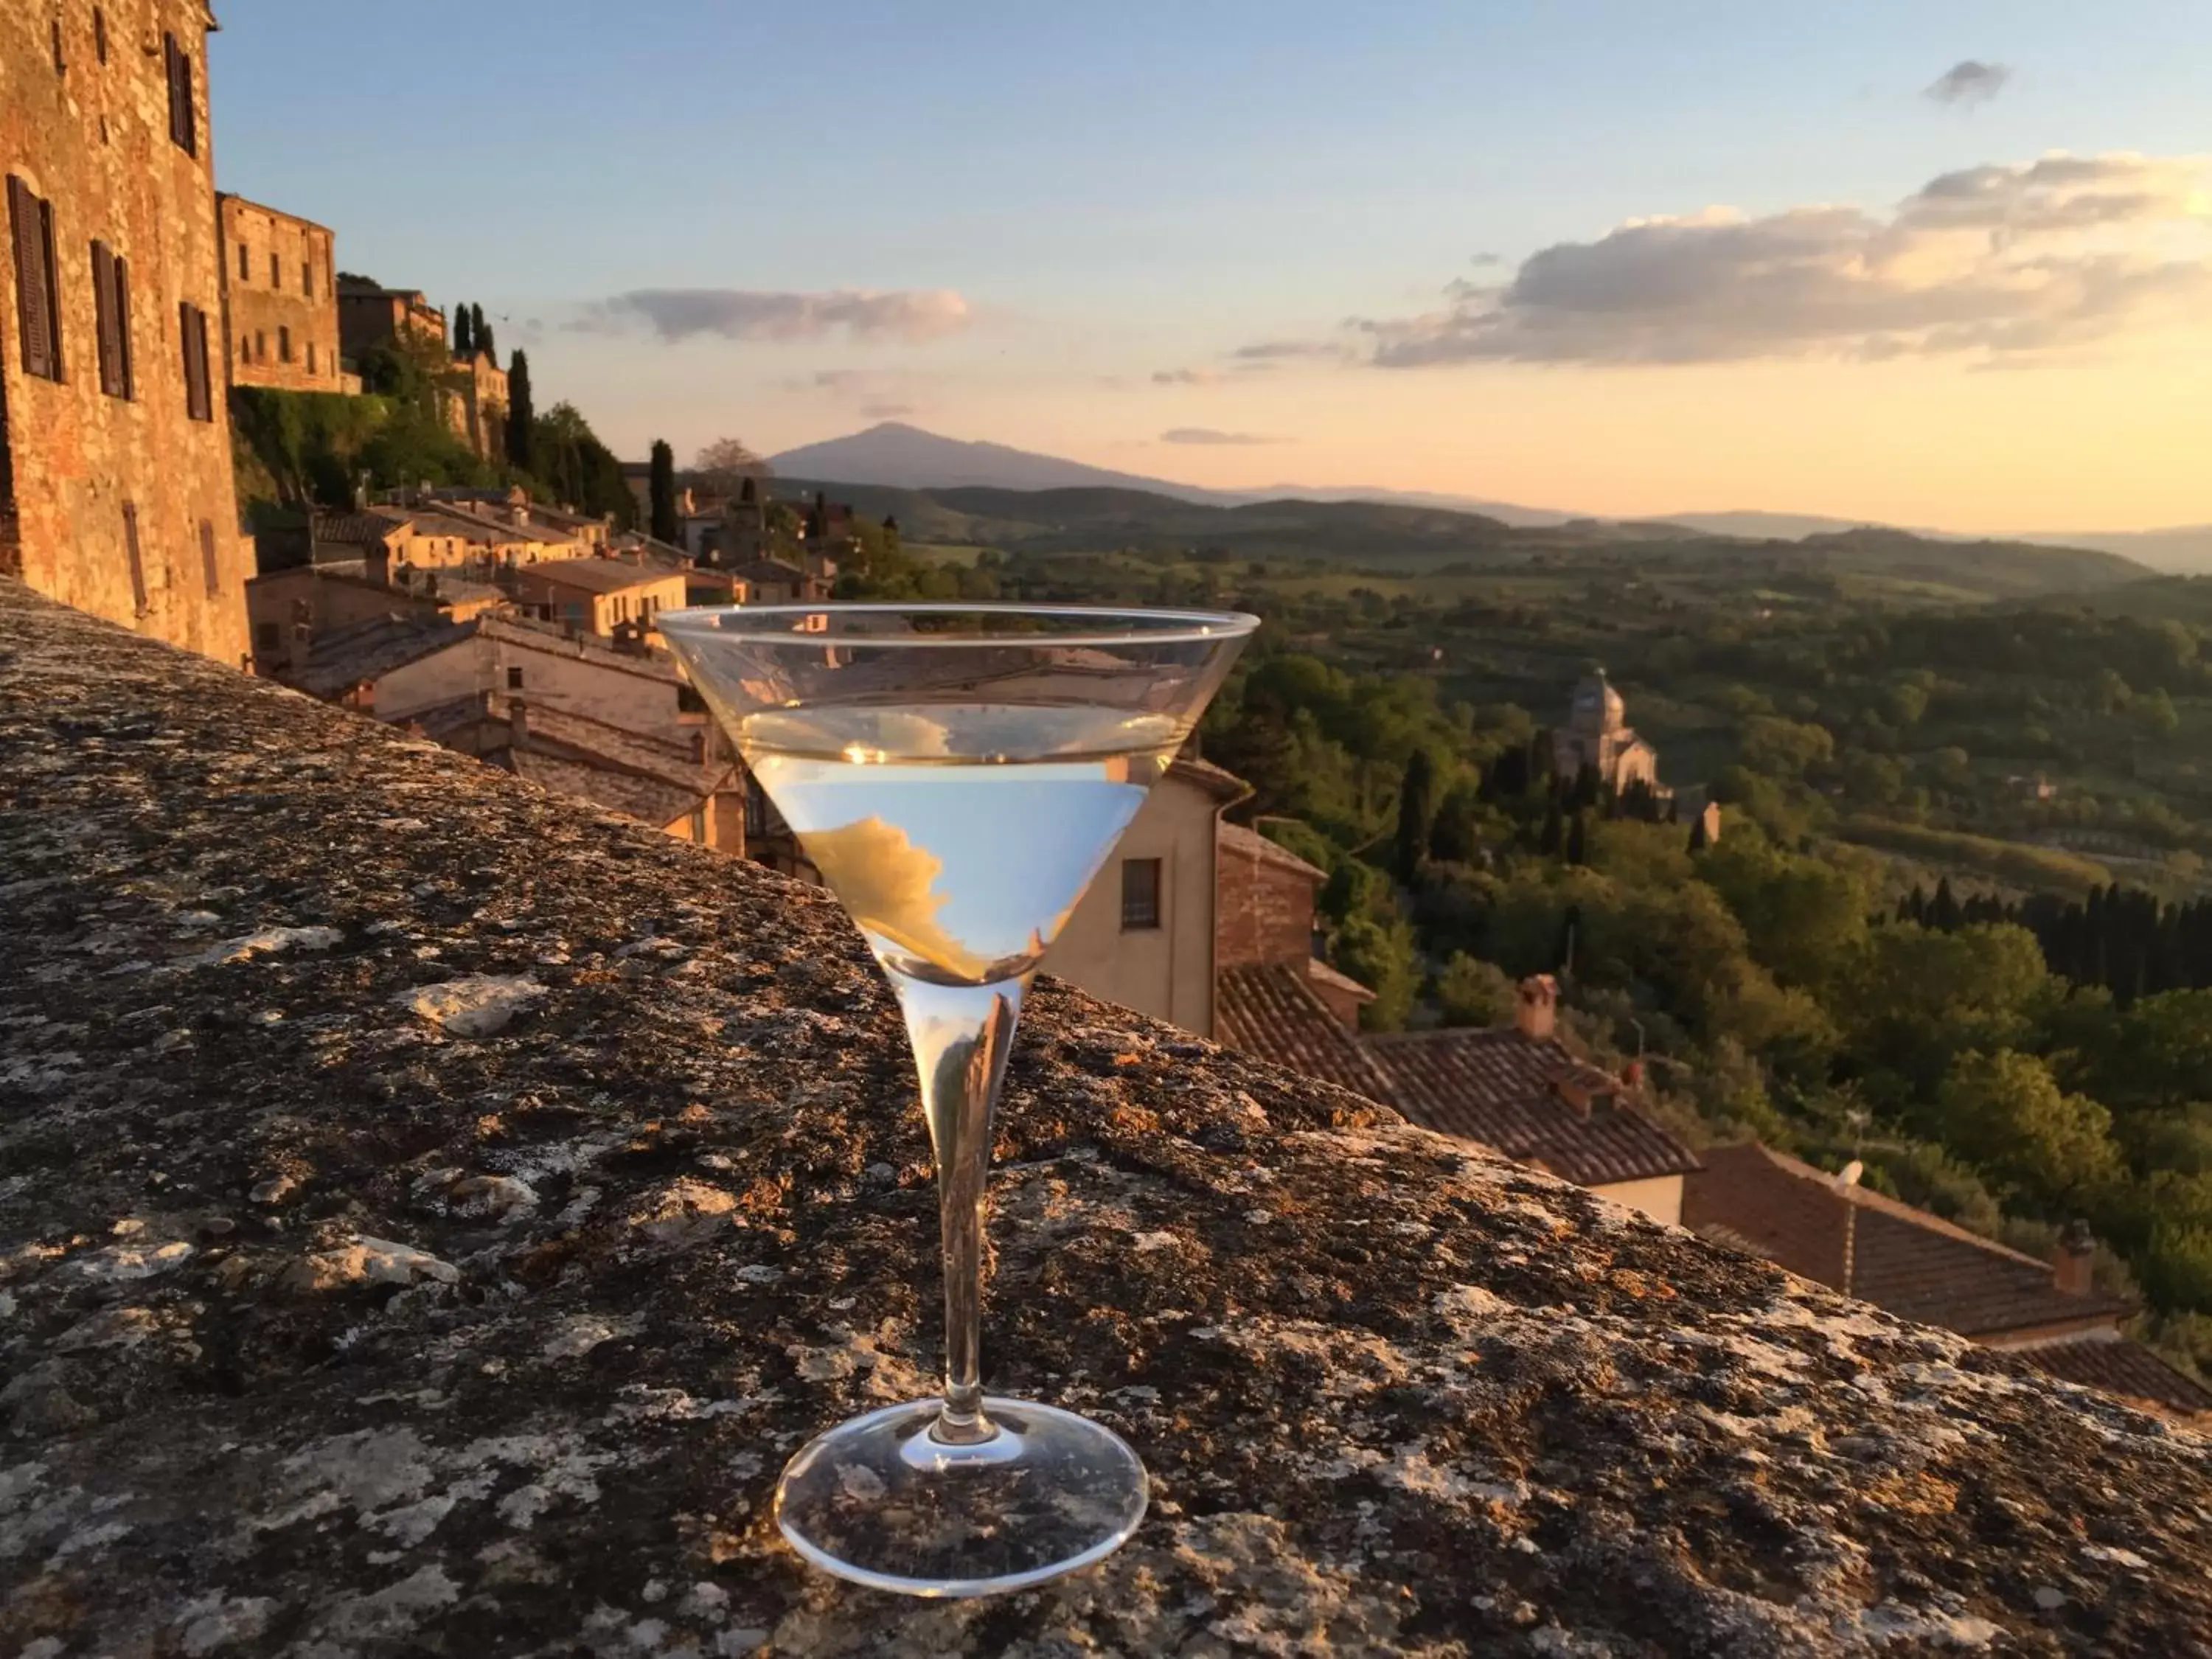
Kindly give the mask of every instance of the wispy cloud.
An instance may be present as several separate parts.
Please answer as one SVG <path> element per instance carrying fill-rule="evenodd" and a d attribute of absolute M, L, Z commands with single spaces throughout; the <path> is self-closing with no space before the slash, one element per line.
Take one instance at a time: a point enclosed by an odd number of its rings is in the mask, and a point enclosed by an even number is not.
<path fill-rule="evenodd" d="M 574 326 L 589 331 L 615 331 L 641 325 L 672 343 L 706 335 L 743 340 L 787 342 L 816 340 L 841 333 L 857 340 L 920 343 L 961 332 L 973 323 L 973 309 L 960 294 L 949 290 L 839 290 L 809 292 L 708 289 L 637 289 L 590 303 Z"/>
<path fill-rule="evenodd" d="M 1160 434 L 1159 441 L 1169 444 L 1201 446 L 1243 446 L 1274 444 L 1290 441 L 1283 437 L 1206 428 L 1185 427 L 1168 429 Z"/>
<path fill-rule="evenodd" d="M 2004 64 L 1968 58 L 1958 62 L 1924 89 L 1923 95 L 1934 101 L 1948 106 L 1971 107 L 1994 99 L 2009 81 L 2012 71 Z"/>
<path fill-rule="evenodd" d="M 1870 361 L 1911 356 L 2012 356 L 2097 342 L 2212 304 L 2212 157 L 2118 154 L 2081 157 L 2056 154 L 2024 165 L 1978 167 L 1939 176 L 1882 216 L 1847 206 L 1808 206 L 1753 217 L 1719 208 L 1689 216 L 1630 221 L 1593 242 L 1559 244 L 1536 252 L 1504 282 L 1450 283 L 1443 308 L 1413 317 L 1355 320 L 1379 367 L 1407 368 L 1474 361 L 1656 365 L 1828 355 Z"/>
<path fill-rule="evenodd" d="M 1224 377 L 1218 371 L 1203 368 L 1184 368 L 1176 369 L 1155 371 L 1151 377 L 1152 383 L 1158 385 L 1207 386 L 1221 383 Z"/>
<path fill-rule="evenodd" d="M 1238 348 L 1231 356 L 1245 362 L 1266 362 L 1304 359 L 1335 359 L 1343 356 L 1344 349 L 1340 343 L 1317 340 L 1277 339 L 1261 342 Z"/>
<path fill-rule="evenodd" d="M 880 420 L 894 419 L 911 416 L 919 412 L 917 406 L 910 404 L 891 401 L 872 401 L 862 405 L 860 412 L 868 418 Z"/>

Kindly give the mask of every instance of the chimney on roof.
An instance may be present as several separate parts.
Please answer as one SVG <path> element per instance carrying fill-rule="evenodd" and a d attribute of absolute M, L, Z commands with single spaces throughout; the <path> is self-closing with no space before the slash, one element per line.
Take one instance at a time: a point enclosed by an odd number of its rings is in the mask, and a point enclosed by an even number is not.
<path fill-rule="evenodd" d="M 1532 1042 L 1547 1042 L 1556 1035 L 1558 989 L 1557 981 L 1547 974 L 1526 977 L 1518 986 L 1514 1024 L 1522 1036 Z"/>
<path fill-rule="evenodd" d="M 2067 1225 L 2052 1253 L 2054 1287 L 2062 1293 L 2076 1296 L 2087 1296 L 2093 1288 L 2093 1270 L 2095 1239 L 2087 1221 L 2078 1218 Z"/>
<path fill-rule="evenodd" d="M 511 753 L 519 754 L 529 749 L 529 729 L 527 704 L 524 699 L 510 697 L 508 701 L 509 749 Z"/>

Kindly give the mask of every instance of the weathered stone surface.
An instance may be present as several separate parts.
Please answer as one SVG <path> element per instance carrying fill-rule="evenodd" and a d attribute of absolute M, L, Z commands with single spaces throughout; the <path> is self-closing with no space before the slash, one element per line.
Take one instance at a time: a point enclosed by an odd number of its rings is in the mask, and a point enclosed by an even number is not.
<path fill-rule="evenodd" d="M 1060 992 L 1035 997 L 1000 1134 L 988 1382 L 1095 1413 L 1130 1436 L 1158 1479 L 1156 1507 L 1132 1546 L 1090 1574 L 1006 1601 L 925 1607 L 849 1590 L 805 1571 L 775 1537 L 766 1504 L 781 1459 L 842 1414 L 926 1389 L 936 1349 L 934 1213 L 893 1009 L 839 913 L 823 897 L 0 586 L 0 1653 L 67 1654 L 1257 1654 L 1803 1655 L 1969 1650 L 2169 1655 L 2212 1652 L 2212 1449 L 2084 1392 L 2013 1375 L 1955 1338 L 1898 1322 L 1395 1120 L 1386 1112 Z M 471 1037 L 412 1011 L 417 992 L 482 976 L 541 985 L 499 1029 Z M 288 949 L 215 948 L 291 929 Z"/>

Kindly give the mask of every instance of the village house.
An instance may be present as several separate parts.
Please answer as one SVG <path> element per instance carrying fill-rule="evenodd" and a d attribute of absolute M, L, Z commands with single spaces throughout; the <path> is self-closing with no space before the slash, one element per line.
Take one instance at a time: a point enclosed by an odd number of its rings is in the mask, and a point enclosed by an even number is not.
<path fill-rule="evenodd" d="M 1941 1326 L 2055 1376 L 2199 1425 L 2212 1425 L 2212 1393 L 2122 1334 L 2121 1322 L 2137 1310 L 2128 1298 L 2099 1289 L 2092 1276 L 2094 1242 L 2079 1224 L 2063 1237 L 2046 1262 L 1758 1144 L 1706 1149 L 1702 1169 L 1689 1179 L 1681 1220 L 1693 1231 L 1765 1257 L 1793 1273 L 1875 1304 L 1901 1318 Z"/>
<path fill-rule="evenodd" d="M 312 563 L 264 573 L 246 583 L 254 672 L 267 677 L 284 678 L 295 663 L 305 665 L 319 636 L 393 617 L 426 621 L 465 622 L 507 605 L 507 596 L 495 587 L 431 571 L 409 587 L 395 587 L 370 576 L 362 564 Z"/>
<path fill-rule="evenodd" d="M 111 0 L 104 6 L 0 5 L 0 169 L 8 247 L 0 271 L 0 571 L 62 602 L 237 666 L 246 660 L 248 549 L 240 535 L 222 371 L 222 295 L 206 68 L 206 38 L 216 24 L 205 0 Z"/>
<path fill-rule="evenodd" d="M 612 636 L 625 629 L 637 632 L 649 642 L 656 639 L 653 621 L 660 611 L 682 609 L 687 605 L 685 569 L 647 563 L 632 557 L 584 557 L 532 564 L 514 571 L 510 586 L 518 603 L 542 617 L 598 635 Z"/>
<path fill-rule="evenodd" d="M 812 604 L 826 601 L 832 596 L 832 580 L 783 560 L 765 558 L 726 567 L 733 577 L 745 584 L 754 603 L 764 605 Z"/>
<path fill-rule="evenodd" d="M 1202 1036 L 1214 1029 L 1215 859 L 1218 818 L 1224 807 L 1249 795 L 1248 787 L 1228 773 L 1200 760 L 1177 759 L 1151 792 L 1119 843 L 1113 860 L 1091 884 L 1045 957 L 1042 969 L 1107 1000 L 1170 1021 Z"/>
<path fill-rule="evenodd" d="M 420 290 L 390 289 L 366 277 L 341 274 L 337 280 L 341 349 L 345 357 L 356 361 L 370 349 L 406 339 L 442 344 L 447 337 L 446 313 L 429 305 Z"/>
<path fill-rule="evenodd" d="M 507 422 L 509 404 L 509 377 L 491 354 L 479 349 L 455 356 L 448 370 L 440 377 L 442 406 L 448 426 L 480 459 L 503 461 L 507 453 Z"/>
<path fill-rule="evenodd" d="M 217 197 L 222 240 L 223 334 L 229 386 L 331 393 L 360 392 L 359 379 L 342 369 L 333 233 L 326 227 L 225 192 Z"/>

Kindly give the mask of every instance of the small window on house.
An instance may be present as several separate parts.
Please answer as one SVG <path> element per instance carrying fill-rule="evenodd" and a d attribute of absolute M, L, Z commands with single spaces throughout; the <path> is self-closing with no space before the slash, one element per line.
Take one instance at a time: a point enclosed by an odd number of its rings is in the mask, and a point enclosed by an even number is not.
<path fill-rule="evenodd" d="M 122 509 L 125 550 L 137 614 L 143 617 L 148 613 L 149 607 L 139 534 L 138 514 L 135 503 L 125 503 Z"/>
<path fill-rule="evenodd" d="M 219 597 L 222 592 L 214 524 L 210 520 L 202 520 L 198 526 L 198 537 L 202 558 L 205 593 L 211 598 Z"/>
<path fill-rule="evenodd" d="M 756 781 L 748 775 L 745 787 L 744 825 L 745 834 L 749 839 L 764 838 L 768 834 L 768 805 L 765 795 Z"/>
<path fill-rule="evenodd" d="M 313 266 L 311 259 L 303 259 L 301 264 L 301 291 L 304 295 L 312 297 L 313 290 Z"/>
<path fill-rule="evenodd" d="M 16 286 L 21 366 L 26 374 L 54 381 L 64 380 L 59 300 L 56 265 L 52 203 L 36 195 L 22 180 L 11 174 L 7 180 L 13 261 Z"/>
<path fill-rule="evenodd" d="M 194 68 L 191 58 L 173 33 L 164 33 L 164 44 L 168 94 L 170 136 L 172 142 L 188 154 L 197 156 L 197 118 L 194 98 Z"/>
<path fill-rule="evenodd" d="M 271 621 L 257 623 L 255 629 L 255 647 L 257 652 L 264 655 L 275 653 L 279 647 L 281 634 L 280 625 Z"/>
<path fill-rule="evenodd" d="M 250 283 L 250 249 L 241 241 L 237 246 L 239 278 L 241 283 Z"/>
<path fill-rule="evenodd" d="M 506 671 L 506 684 L 509 691 L 525 689 L 525 669 L 520 666 L 508 666 Z"/>
<path fill-rule="evenodd" d="M 306 362 L 308 374 L 312 375 L 318 374 L 317 349 L 315 343 L 309 341 L 306 347 Z"/>
<path fill-rule="evenodd" d="M 280 255 L 272 248 L 270 253 L 270 284 L 273 289 L 281 290 L 282 283 Z"/>
<path fill-rule="evenodd" d="M 695 687 L 687 683 L 679 683 L 676 690 L 678 713 L 704 714 L 707 710 L 705 702 Z"/>
<path fill-rule="evenodd" d="M 104 65 L 108 62 L 108 37 L 104 9 L 95 6 L 93 15 L 95 50 L 97 60 Z"/>
<path fill-rule="evenodd" d="M 254 337 L 256 361 L 264 362 L 267 362 L 267 343 L 265 331 L 256 331 Z"/>
<path fill-rule="evenodd" d="M 206 313 L 187 301 L 179 304 L 180 334 L 188 417 L 198 422 L 212 422 L 214 416 L 210 368 Z"/>
<path fill-rule="evenodd" d="M 112 252 L 103 241 L 90 244 L 100 388 L 106 395 L 127 400 L 133 396 L 127 260 Z"/>
<path fill-rule="evenodd" d="M 693 809 L 690 816 L 690 837 L 692 842 L 704 846 L 708 841 L 707 812 L 703 805 Z"/>
<path fill-rule="evenodd" d="M 707 760 L 707 735 L 702 732 L 693 733 L 690 744 L 692 763 L 703 766 Z"/>
<path fill-rule="evenodd" d="M 1162 860 L 1152 858 L 1122 860 L 1121 926 L 1124 932 L 1156 929 L 1161 926 Z"/>
<path fill-rule="evenodd" d="M 51 40 L 53 67 L 58 76 L 65 75 L 67 67 L 64 52 L 62 25 L 58 16 L 52 21 L 51 29 Z"/>
<path fill-rule="evenodd" d="M 293 360 L 291 335 L 289 326 L 279 325 L 279 361 L 289 365 Z"/>

